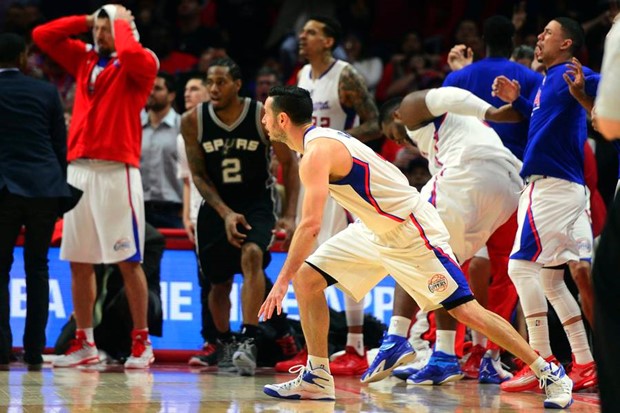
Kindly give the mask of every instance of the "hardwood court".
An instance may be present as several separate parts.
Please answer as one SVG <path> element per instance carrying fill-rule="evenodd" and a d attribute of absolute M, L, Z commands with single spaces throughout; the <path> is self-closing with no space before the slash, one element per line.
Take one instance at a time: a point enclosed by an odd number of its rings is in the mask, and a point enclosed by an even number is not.
<path fill-rule="evenodd" d="M 230 374 L 217 373 L 214 369 L 191 369 L 184 365 L 157 365 L 148 371 L 127 371 L 118 366 L 99 366 L 77 369 L 53 369 L 45 366 L 41 372 L 28 372 L 24 365 L 12 364 L 10 371 L 0 371 L 0 412 L 105 412 L 124 413 L 165 412 L 210 412 L 241 413 L 270 412 L 414 412 L 419 413 L 464 412 L 525 412 L 530 413 L 544 411 L 542 407 L 543 395 L 535 393 L 504 393 L 496 385 L 479 385 L 473 381 L 462 381 L 455 384 L 436 387 L 413 387 L 393 378 L 369 385 L 362 385 L 356 377 L 336 377 L 337 402 L 292 401 L 273 399 L 263 394 L 262 388 L 264 384 L 289 380 L 293 375 L 274 374 L 273 369 L 259 369 L 255 377 L 240 377 Z M 598 397 L 595 393 L 580 393 L 575 395 L 575 402 L 569 409 L 573 412 L 599 412 Z"/>

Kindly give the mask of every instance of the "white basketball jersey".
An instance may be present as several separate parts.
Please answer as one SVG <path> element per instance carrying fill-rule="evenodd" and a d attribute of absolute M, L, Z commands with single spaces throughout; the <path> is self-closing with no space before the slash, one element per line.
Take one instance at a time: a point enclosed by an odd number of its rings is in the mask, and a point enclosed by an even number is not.
<path fill-rule="evenodd" d="M 311 97 L 313 102 L 313 123 L 319 127 L 327 127 L 342 130 L 346 130 L 359 125 L 359 119 L 355 112 L 352 108 L 345 111 L 340 104 L 338 89 L 340 77 L 343 69 L 351 64 L 339 60 L 335 60 L 329 68 L 317 78 L 313 79 L 312 69 L 310 63 L 303 66 L 300 72 L 298 80 L 298 86 L 309 91 Z"/>
<path fill-rule="evenodd" d="M 306 133 L 304 140 L 304 147 L 313 140 L 319 138 L 326 138 L 338 140 L 344 144 L 353 158 L 353 164 L 350 173 L 341 180 L 329 183 L 330 195 L 343 207 L 355 215 L 369 228 L 377 234 L 388 232 L 407 219 L 417 208 L 422 199 L 416 189 L 410 186 L 408 180 L 397 167 L 379 156 L 370 148 L 355 138 L 343 132 L 328 128 L 311 127 Z"/>
<path fill-rule="evenodd" d="M 500 138 L 494 130 L 484 122 L 472 116 L 464 116 L 450 113 L 446 113 L 422 128 L 414 131 L 406 131 L 413 143 L 417 145 L 422 155 L 429 160 L 429 171 L 434 175 L 443 168 L 456 166 L 470 159 L 487 159 L 492 160 L 503 159 L 514 165 L 518 172 L 521 168 L 521 163 L 503 144 Z"/>

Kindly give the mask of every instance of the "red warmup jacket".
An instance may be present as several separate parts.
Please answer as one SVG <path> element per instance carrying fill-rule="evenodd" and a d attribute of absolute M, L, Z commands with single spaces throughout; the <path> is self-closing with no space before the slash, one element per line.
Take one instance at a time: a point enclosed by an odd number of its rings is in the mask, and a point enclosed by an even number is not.
<path fill-rule="evenodd" d="M 90 31 L 86 21 L 86 16 L 72 16 L 58 19 L 35 28 L 33 32 L 33 39 L 39 48 L 59 64 L 76 79 L 75 101 L 68 139 L 68 161 L 84 158 L 115 161 L 139 167 L 140 161 L 142 129 L 140 119 L 140 112 L 143 108 L 151 91 L 157 74 L 158 64 L 156 56 L 150 51 L 142 47 L 134 37 L 129 24 L 123 20 L 114 20 L 114 39 L 117 56 L 111 58 L 107 65 L 97 77 L 93 88 L 89 88 L 90 74 L 98 62 L 99 56 L 93 46 L 69 37 Z"/>

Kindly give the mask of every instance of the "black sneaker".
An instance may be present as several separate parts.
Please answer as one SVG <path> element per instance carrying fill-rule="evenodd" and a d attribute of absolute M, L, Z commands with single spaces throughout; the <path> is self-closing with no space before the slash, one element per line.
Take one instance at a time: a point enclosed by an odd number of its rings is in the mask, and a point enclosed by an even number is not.
<path fill-rule="evenodd" d="M 204 367 L 215 366 L 218 364 L 218 355 L 219 349 L 218 345 L 213 343 L 205 342 L 205 343 L 201 352 L 192 356 L 188 362 L 189 366 L 200 366 Z"/>

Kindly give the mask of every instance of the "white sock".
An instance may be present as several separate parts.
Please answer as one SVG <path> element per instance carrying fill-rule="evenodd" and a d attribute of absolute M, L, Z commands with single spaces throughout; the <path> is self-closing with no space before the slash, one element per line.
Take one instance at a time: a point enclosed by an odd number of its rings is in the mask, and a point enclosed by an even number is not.
<path fill-rule="evenodd" d="M 317 368 L 322 368 L 331 374 L 329 366 L 329 359 L 310 355 L 308 355 L 307 368 L 311 370 Z"/>
<path fill-rule="evenodd" d="M 92 327 L 88 328 L 80 329 L 85 333 L 87 342 L 90 344 L 94 344 L 94 332 Z"/>
<path fill-rule="evenodd" d="M 547 316 L 541 317 L 527 317 L 526 321 L 529 338 L 529 344 L 533 349 L 538 351 L 543 358 L 549 357 L 552 353 L 550 346 L 549 332 L 548 329 Z"/>
<path fill-rule="evenodd" d="M 358 355 L 363 356 L 364 354 L 364 347 L 363 334 L 361 333 L 348 333 L 347 336 L 347 342 L 346 346 L 350 346 L 354 348 L 356 351 Z"/>
<path fill-rule="evenodd" d="M 359 326 L 363 326 L 364 320 L 364 302 L 363 298 L 359 303 L 345 293 L 345 312 L 347 327 Z"/>
<path fill-rule="evenodd" d="M 448 355 L 455 355 L 455 343 L 456 331 L 450 330 L 437 330 L 436 333 L 435 351 L 440 351 Z"/>
<path fill-rule="evenodd" d="M 390 318 L 390 322 L 387 335 L 395 335 L 406 338 L 411 323 L 411 319 L 401 316 L 393 316 Z"/>
<path fill-rule="evenodd" d="M 555 371 L 559 368 L 553 363 L 550 363 L 546 362 L 543 358 L 539 356 L 530 366 L 531 369 L 537 377 L 541 378 L 540 377 L 543 371 L 547 369 L 549 365 L 551 367 L 551 371 Z"/>
<path fill-rule="evenodd" d="M 566 333 L 570 344 L 573 355 L 577 364 L 586 364 L 592 362 L 593 360 L 586 333 L 583 321 L 580 320 L 564 327 Z"/>
<path fill-rule="evenodd" d="M 485 335 L 477 331 L 471 329 L 472 343 L 474 346 L 479 345 L 485 348 L 486 348 L 487 344 L 487 339 Z"/>

